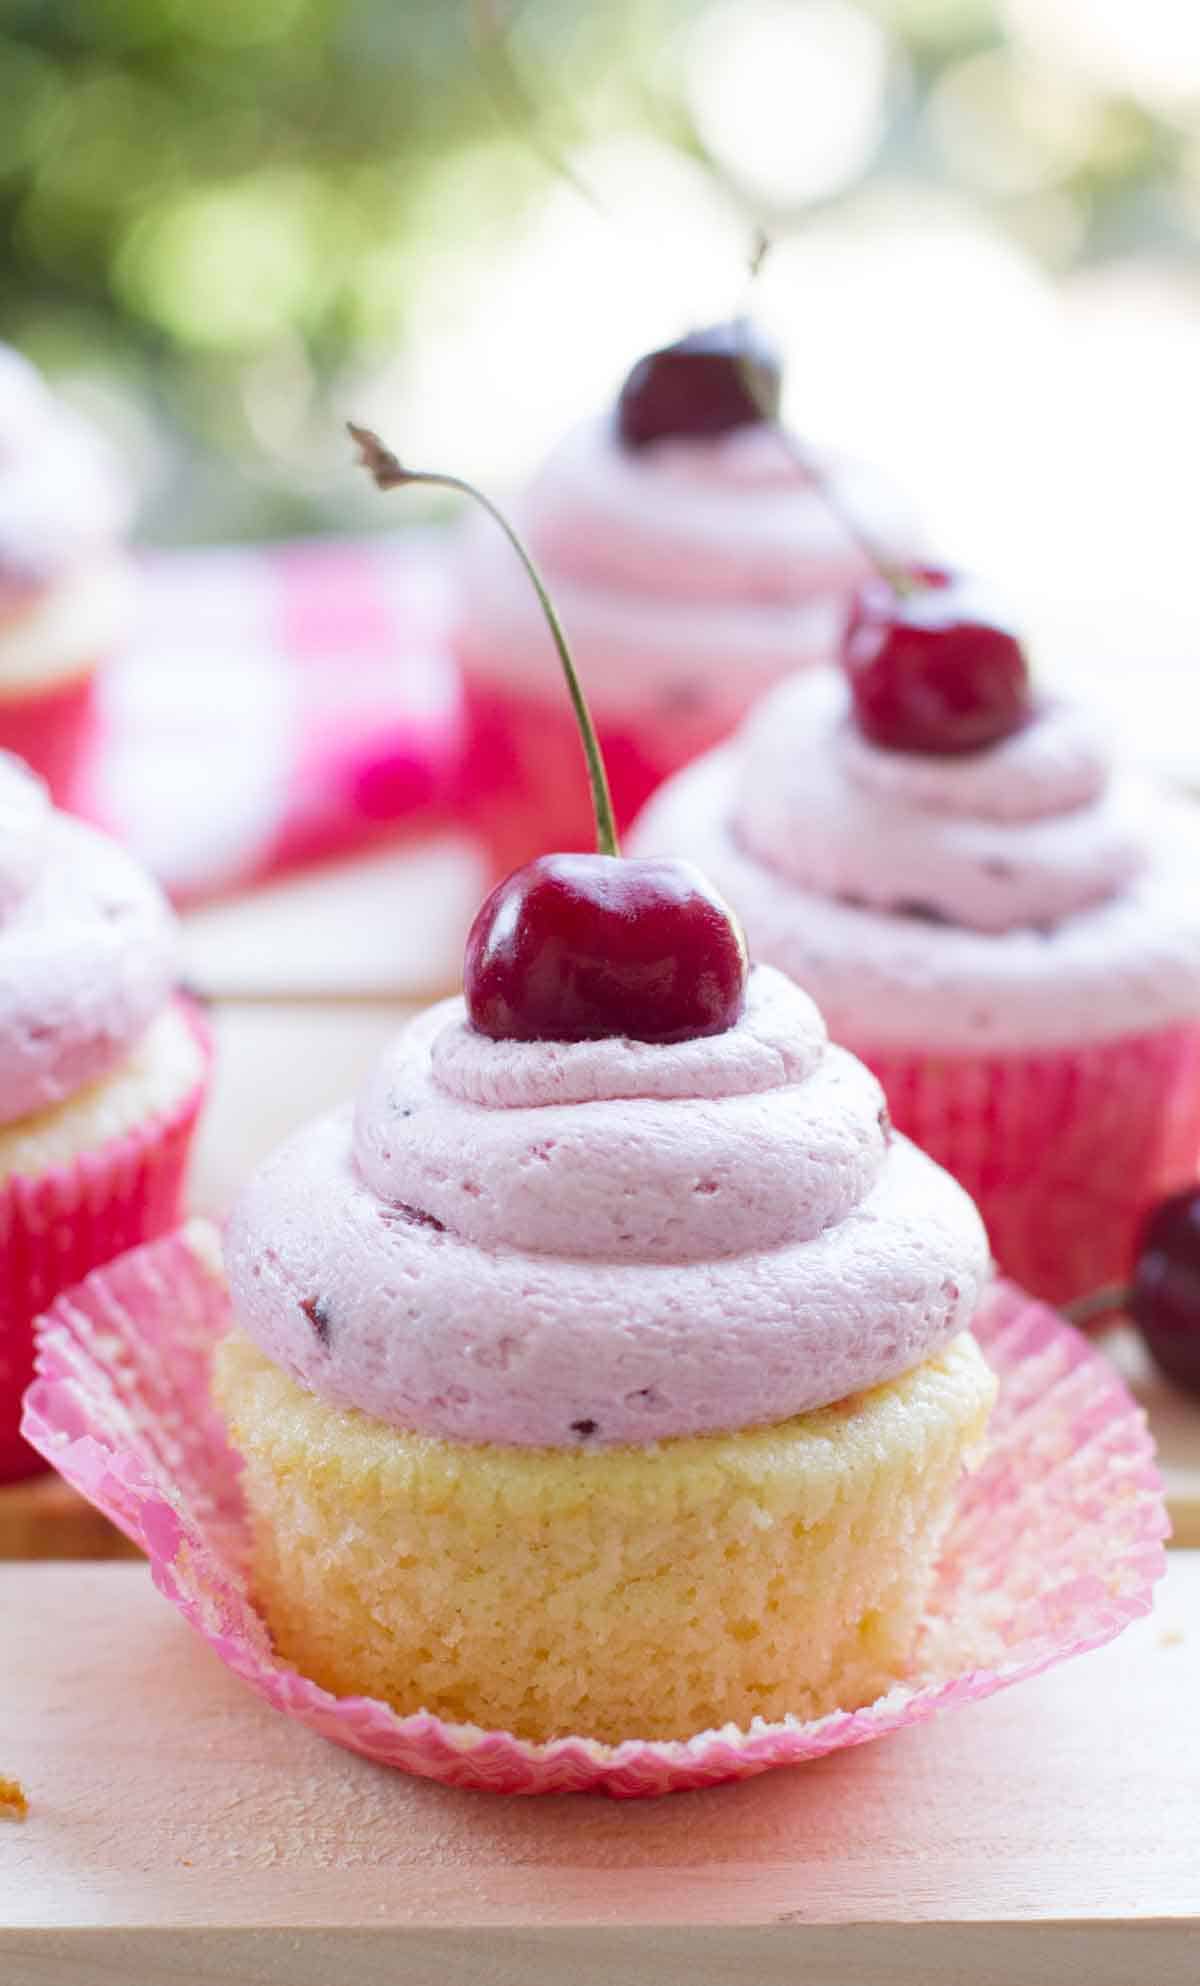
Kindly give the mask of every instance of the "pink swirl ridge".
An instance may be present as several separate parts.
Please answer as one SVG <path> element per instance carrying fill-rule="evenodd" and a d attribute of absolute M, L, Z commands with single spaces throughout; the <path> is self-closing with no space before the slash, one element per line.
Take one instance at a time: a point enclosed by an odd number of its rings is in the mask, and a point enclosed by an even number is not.
<path fill-rule="evenodd" d="M 115 1066 L 169 1000 L 178 969 L 176 928 L 161 891 L 115 843 L 50 806 L 44 787 L 15 758 L 0 753 L 0 1125 L 58 1103 Z"/>
<path fill-rule="evenodd" d="M 707 695 L 725 697 L 734 711 L 786 671 L 829 652 L 848 593 L 868 570 L 814 482 L 768 427 L 749 427 L 713 440 L 660 443 L 635 451 L 621 445 L 608 418 L 579 426 L 553 451 L 515 507 L 517 520 L 541 565 L 588 675 L 589 694 L 600 708 L 654 705 L 703 683 Z M 474 672 L 534 689 L 555 681 L 555 659 L 537 602 L 509 549 L 488 519 L 472 518 L 463 534 L 461 640 Z M 915 534 L 895 497 L 861 466 L 821 457 L 821 472 L 836 482 L 849 509 L 869 522 L 879 542 L 900 559 L 916 554 Z"/>
<path fill-rule="evenodd" d="M 739 841 L 752 855 L 793 884 L 821 895 L 878 910 L 914 912 L 976 931 L 998 933 L 1055 923 L 1119 893 L 1144 862 L 1134 788 L 1110 777 L 1105 754 L 1079 711 L 1063 703 L 1045 703 L 1022 731 L 986 751 L 943 758 L 887 750 L 871 743 L 853 723 L 845 681 L 831 675 L 817 679 L 793 678 L 768 697 L 747 722 L 733 820 Z"/>
<path fill-rule="evenodd" d="M 236 1318 L 267 1354 L 320 1396 L 410 1429 L 458 1440 L 541 1447 L 635 1443 L 775 1422 L 883 1382 L 931 1355 L 970 1322 L 990 1268 L 986 1236 L 970 1199 L 927 1158 L 890 1131 L 879 1085 L 855 1059 L 828 1044 L 814 1004 L 777 972 L 756 970 L 744 1018 L 727 1035 L 669 1052 L 640 1043 L 493 1044 L 465 1029 L 461 1001 L 446 1002 L 404 1031 L 365 1087 L 357 1107 L 309 1126 L 261 1167 L 240 1198 L 228 1226 L 227 1257 Z M 717 1073 L 696 1090 L 695 1065 L 708 1060 Z"/>

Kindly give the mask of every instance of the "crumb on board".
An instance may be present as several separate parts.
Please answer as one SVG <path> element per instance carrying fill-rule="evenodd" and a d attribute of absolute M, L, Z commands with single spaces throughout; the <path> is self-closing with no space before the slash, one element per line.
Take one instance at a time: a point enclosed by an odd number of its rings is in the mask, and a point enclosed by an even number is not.
<path fill-rule="evenodd" d="M 0 1775 L 0 1818 L 19 1821 L 25 1819 L 28 1813 L 28 1800 L 22 1785 L 18 1780 Z"/>
<path fill-rule="evenodd" d="M 1176 1627 L 1168 1627 L 1159 1632 L 1158 1644 L 1162 1649 L 1182 1645 L 1185 1639 L 1183 1631 Z"/>

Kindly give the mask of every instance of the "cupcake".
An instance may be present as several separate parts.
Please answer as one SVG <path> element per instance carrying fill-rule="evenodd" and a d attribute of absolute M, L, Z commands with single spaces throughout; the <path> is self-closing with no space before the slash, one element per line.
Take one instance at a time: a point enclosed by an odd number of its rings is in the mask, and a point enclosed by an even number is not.
<path fill-rule="evenodd" d="M 881 542 L 911 553 L 914 534 L 897 501 L 858 465 L 798 450 L 773 425 L 780 392 L 779 360 L 757 333 L 741 322 L 698 333 L 639 361 L 613 408 L 570 433 L 552 453 L 517 503 L 516 519 L 568 625 L 606 759 L 619 828 L 624 827 L 663 778 L 729 734 L 756 696 L 793 669 L 829 657 L 850 594 L 867 567 L 829 502 L 868 518 Z M 481 517 L 466 532 L 460 560 L 456 646 L 463 675 L 468 740 L 464 805 L 499 876 L 543 849 L 590 847 L 591 821 L 571 720 L 559 693 L 555 658 L 535 598 L 491 524 Z"/>
<path fill-rule="evenodd" d="M 280 1656 L 321 1688 L 537 1740 L 667 1738 L 872 1704 L 909 1673 L 922 1612 L 963 1472 L 980 1451 L 996 1383 L 969 1329 L 991 1270 L 985 1229 L 965 1192 L 890 1126 L 878 1082 L 827 1034 L 810 996 L 768 966 L 749 973 L 742 934 L 727 907 L 689 864 L 620 857 L 594 735 L 582 710 L 601 851 L 543 857 L 506 878 L 485 902 L 468 939 L 464 997 L 437 1005 L 400 1032 L 351 1106 L 304 1128 L 256 1172 L 233 1210 L 225 1243 L 233 1326 L 215 1356 L 214 1399 L 240 1459 L 256 1602 Z"/>
<path fill-rule="evenodd" d="M 185 1158 L 206 1079 L 207 1036 L 190 1005 L 175 996 L 179 952 L 174 921 L 157 888 L 115 844 L 51 806 L 45 787 L 14 759 L 0 753 L 0 1278 L 0 1481 L 12 1480 L 44 1466 L 18 1435 L 20 1398 L 32 1369 L 32 1319 L 63 1289 L 124 1250 L 163 1232 L 177 1220 Z"/>
<path fill-rule="evenodd" d="M 57 803 L 69 801 L 93 722 L 93 694 L 97 667 L 123 637 L 129 624 L 132 593 L 129 564 L 120 544 L 131 510 L 129 488 L 96 433 L 52 394 L 33 367 L 12 350 L 0 346 L 0 748 L 20 755 L 46 780 Z"/>
<path fill-rule="evenodd" d="M 763 699 L 734 742 L 689 767 L 653 800 L 634 837 L 641 852 L 680 852 L 700 862 L 741 913 L 754 953 L 794 977 L 817 998 L 833 1035 L 870 1066 L 883 1084 L 895 1124 L 957 1176 L 980 1206 L 1001 1269 L 1049 1301 L 1065 1302 L 1125 1276 L 1145 1209 L 1196 1176 L 1200 1135 L 1200 821 L 1193 809 L 1118 767 L 1082 709 L 1032 689 L 1022 647 L 970 583 L 929 575 L 899 596 L 881 582 L 868 589 L 847 643 L 848 672 L 792 678 Z"/>
<path fill-rule="evenodd" d="M 308 1126 L 263 1165 L 236 1203 L 225 1245 L 235 1327 L 216 1358 L 216 1398 L 238 1453 L 254 1530 L 253 1587 L 279 1654 L 325 1688 L 541 1740 L 556 1736 L 684 1738 L 711 1727 L 860 1707 L 902 1680 L 962 1469 L 979 1450 L 995 1384 L 968 1328 L 989 1268 L 984 1228 L 965 1193 L 889 1125 L 871 1074 L 828 1040 L 813 1002 L 766 966 L 751 974 L 743 1012 L 722 1033 L 667 1045 L 620 1036 L 570 1042 L 499 1040 L 482 1033 L 459 998 L 436 1006 L 401 1032 L 351 1108 Z"/>

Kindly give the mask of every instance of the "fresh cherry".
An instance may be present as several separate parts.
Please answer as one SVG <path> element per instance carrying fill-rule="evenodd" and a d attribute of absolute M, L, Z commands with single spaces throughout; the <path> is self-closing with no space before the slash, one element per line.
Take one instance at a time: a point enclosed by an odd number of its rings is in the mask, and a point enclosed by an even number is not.
<path fill-rule="evenodd" d="M 1185 1390 L 1200 1397 L 1200 1189 L 1192 1187 L 1163 1200 L 1150 1214 L 1141 1229 L 1127 1307 L 1154 1361 L 1166 1377 Z"/>
<path fill-rule="evenodd" d="M 491 892 L 474 920 L 466 945 L 464 985 L 470 1019 L 479 1031 L 495 1039 L 573 1041 L 622 1036 L 646 1042 L 669 1043 L 720 1033 L 734 1024 L 743 1007 L 747 970 L 746 942 L 728 907 L 695 867 L 684 861 L 567 853 L 543 856 L 514 872 Z"/>
<path fill-rule="evenodd" d="M 843 656 L 859 728 L 873 742 L 892 750 L 950 756 L 975 751 L 998 743 L 1022 728 L 1032 715 L 1033 701 L 1027 657 L 1018 638 L 993 610 L 973 581 L 943 568 L 923 568 L 905 576 L 900 587 L 881 576 L 869 580 L 856 595 L 844 641 Z"/>
<path fill-rule="evenodd" d="M 704 439 L 747 425 L 776 419 L 780 402 L 782 368 L 779 355 L 761 331 L 745 317 L 694 332 L 640 359 L 627 377 L 618 399 L 616 417 L 619 440 L 635 449 L 665 438 Z"/>
<path fill-rule="evenodd" d="M 469 1016 L 476 1029 L 493 1039 L 569 1041 L 623 1037 L 654 1043 L 672 1043 L 719 1033 L 734 1025 L 743 1008 L 748 968 L 745 939 L 736 920 L 715 889 L 687 862 L 621 857 L 602 754 L 561 625 L 535 564 L 505 515 L 468 482 L 442 473 L 410 471 L 370 430 L 349 425 L 364 464 L 382 490 L 423 482 L 469 494 L 486 509 L 506 535 L 536 592 L 556 647 L 579 728 L 592 791 L 598 843 L 596 854 L 547 854 L 513 873 L 491 892 L 473 922 L 466 945 L 464 983 Z"/>

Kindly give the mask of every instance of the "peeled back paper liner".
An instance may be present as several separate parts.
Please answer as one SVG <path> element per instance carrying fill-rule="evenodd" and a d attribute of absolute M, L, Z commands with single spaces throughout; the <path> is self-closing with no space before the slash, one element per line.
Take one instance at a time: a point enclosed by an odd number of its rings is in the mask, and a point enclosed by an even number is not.
<path fill-rule="evenodd" d="M 981 1697 L 1108 1641 L 1151 1606 L 1169 1524 L 1144 1417 L 1103 1355 L 1053 1312 L 1007 1284 L 998 1284 L 973 1328 L 1000 1382 L 986 1460 L 962 1486 L 909 1679 L 872 1705 L 822 1717 L 715 1729 L 675 1742 L 630 1739 L 616 1746 L 573 1735 L 541 1744 L 422 1713 L 401 1717 L 377 1699 L 334 1696 L 276 1657 L 248 1584 L 248 1526 L 239 1487 L 240 1466 L 209 1393 L 210 1353 L 231 1320 L 216 1233 L 197 1223 L 120 1258 L 59 1299 L 39 1325 L 38 1376 L 26 1396 L 24 1434 L 66 1479 L 145 1550 L 155 1582 L 230 1668 L 270 1703 L 323 1735 L 380 1763 L 455 1785 L 520 1795 L 594 1789 L 620 1797 L 646 1796 L 750 1776 L 876 1738 Z"/>

